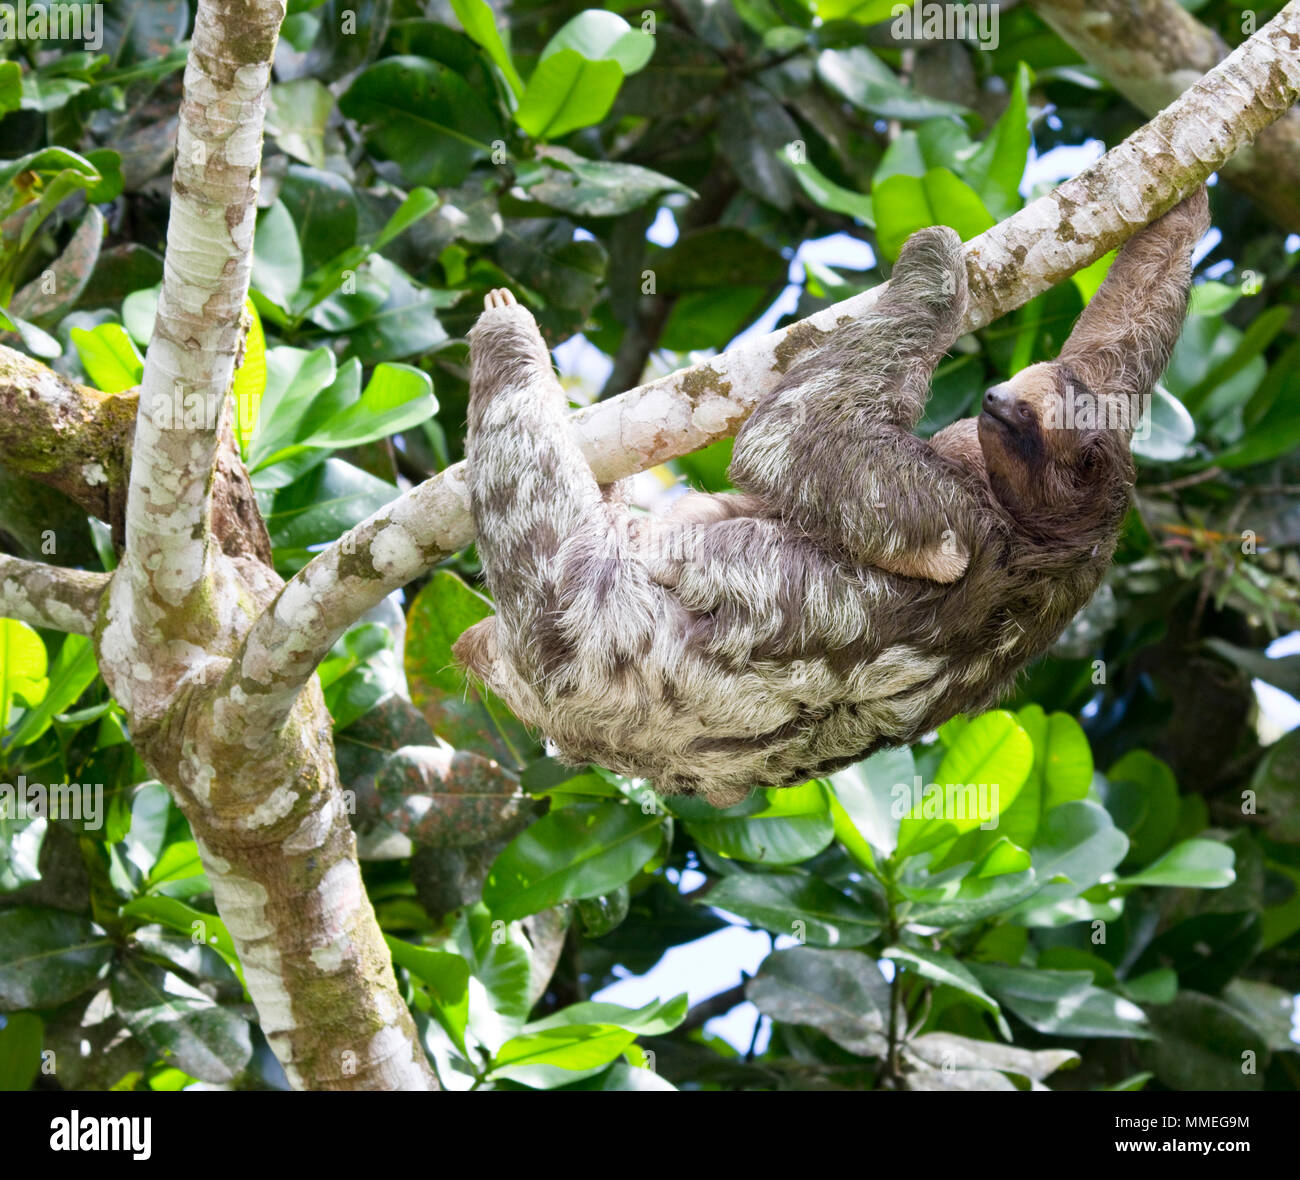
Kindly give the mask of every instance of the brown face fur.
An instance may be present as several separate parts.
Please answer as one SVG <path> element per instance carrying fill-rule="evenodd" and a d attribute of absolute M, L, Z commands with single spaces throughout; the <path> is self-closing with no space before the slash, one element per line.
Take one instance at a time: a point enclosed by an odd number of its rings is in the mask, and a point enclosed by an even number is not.
<path fill-rule="evenodd" d="M 1060 362 L 1043 362 L 1031 366 L 986 392 L 977 422 L 979 445 L 992 490 L 1022 528 L 1033 534 L 1053 534 L 1065 525 L 1117 526 L 1134 476 L 1121 406 L 1097 398 Z"/>

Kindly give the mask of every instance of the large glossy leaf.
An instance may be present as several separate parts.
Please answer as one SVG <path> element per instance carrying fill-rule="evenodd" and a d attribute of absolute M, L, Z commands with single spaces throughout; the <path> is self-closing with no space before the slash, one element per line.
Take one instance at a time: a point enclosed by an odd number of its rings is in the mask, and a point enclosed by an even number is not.
<path fill-rule="evenodd" d="M 878 935 L 882 925 L 882 919 L 831 886 L 803 872 L 753 874 L 738 872 L 724 878 L 699 899 L 700 903 L 734 914 L 759 927 L 778 934 L 791 935 L 813 947 L 862 946 Z"/>
<path fill-rule="evenodd" d="M 396 487 L 343 460 L 331 458 L 276 495 L 273 508 L 266 519 L 274 549 L 301 550 L 333 540 L 396 498 L 399 493 Z"/>
<path fill-rule="evenodd" d="M 11 708 L 15 700 L 28 708 L 37 705 L 47 693 L 49 686 L 47 675 L 47 656 L 45 646 L 37 632 L 26 624 L 15 619 L 0 619 L 0 735 L 7 729 Z"/>
<path fill-rule="evenodd" d="M 0 1032 L 0 1092 L 22 1092 L 28 1089 L 40 1070 L 44 1027 L 39 1015 L 29 1012 L 12 1012 L 0 1018 L 3 1022 Z"/>
<path fill-rule="evenodd" d="M 515 115 L 517 122 L 529 134 L 539 139 L 557 138 L 577 129 L 599 122 L 608 114 L 625 75 L 618 62 L 611 60 L 589 61 L 574 49 L 563 48 L 541 60 L 529 80 Z"/>
<path fill-rule="evenodd" d="M 817 59 L 817 74 L 825 84 L 855 105 L 875 115 L 888 119 L 912 120 L 960 114 L 965 108 L 917 93 L 900 80 L 882 60 L 863 45 L 846 49 L 825 49 Z"/>
<path fill-rule="evenodd" d="M 720 811 L 693 800 L 674 798 L 671 802 L 673 813 L 687 819 L 687 829 L 696 840 L 724 856 L 759 863 L 781 865 L 798 863 L 821 851 L 832 841 L 834 830 L 826 788 L 815 781 L 795 787 L 759 791 L 739 805 Z"/>
<path fill-rule="evenodd" d="M 622 802 L 599 800 L 579 803 L 552 812 L 531 825 L 496 858 L 483 889 L 483 900 L 495 918 L 509 921 L 532 914 L 563 901 L 602 895 L 628 882 L 660 847 L 662 816 Z"/>
<path fill-rule="evenodd" d="M 248 1020 L 233 1009 L 218 1005 L 209 996 L 172 973 L 132 956 L 118 967 L 110 980 L 114 1009 L 133 1032 L 166 1060 L 192 1076 L 208 1082 L 221 1083 L 231 1082 L 247 1065 L 253 1053 Z"/>
<path fill-rule="evenodd" d="M 997 824 L 1001 813 L 1014 803 L 1033 766 L 1033 743 L 1011 714 L 998 710 L 977 716 L 964 728 L 940 763 L 933 784 L 927 784 L 919 810 L 915 805 L 900 823 L 897 855 L 912 856 L 982 827 Z"/>
<path fill-rule="evenodd" d="M 1168 1006 L 1152 1009 L 1151 1020 L 1159 1036 L 1143 1055 L 1162 1083 L 1172 1090 L 1242 1092 L 1262 1090 L 1268 1058 L 1268 1043 L 1256 1027 L 1232 1007 L 1210 996 L 1184 991 Z"/>
<path fill-rule="evenodd" d="M 362 71 L 338 101 L 342 113 L 366 126 L 367 145 L 378 155 L 395 163 L 408 183 L 435 186 L 460 184 L 465 178 L 476 160 L 490 153 L 492 142 L 500 137 L 501 129 L 488 102 L 455 72 L 438 62 L 411 56 L 397 56 L 378 61 Z"/>
<path fill-rule="evenodd" d="M 905 746 L 882 751 L 831 776 L 832 789 L 859 834 L 875 848 L 886 854 L 892 853 L 897 845 L 901 814 L 898 801 L 910 797 L 916 770 L 911 750 Z"/>
<path fill-rule="evenodd" d="M 1119 883 L 1128 886 L 1144 885 L 1151 886 L 1205 888 L 1223 888 L 1231 884 L 1235 879 L 1233 850 L 1227 845 L 1214 840 L 1190 839 L 1175 845 L 1135 875 L 1122 878 Z"/>
<path fill-rule="evenodd" d="M 71 328 L 70 336 L 88 378 L 95 387 L 106 393 L 119 393 L 131 389 L 140 383 L 143 371 L 143 359 L 129 336 L 122 326 L 114 323 L 104 323 L 90 330 Z"/>
<path fill-rule="evenodd" d="M 1104 809 L 1091 801 L 1081 800 L 1064 803 L 1046 815 L 1032 852 L 1034 873 L 1043 888 L 1014 911 L 1015 918 L 1027 925 L 1061 923 L 1051 909 L 1056 902 L 1075 897 L 1114 871 L 1127 852 L 1128 840 Z"/>
<path fill-rule="evenodd" d="M 1037 1031 L 1048 1035 L 1086 1037 L 1148 1038 L 1152 1036 L 1142 1009 L 1130 1001 L 1093 985 L 1089 971 L 1058 971 L 1022 968 L 973 962 L 968 965 L 971 973 L 1003 1006 Z"/>
<path fill-rule="evenodd" d="M 234 942 L 223 920 L 218 916 L 195 908 L 174 898 L 159 895 L 136 898 L 122 906 L 121 913 L 125 916 L 148 922 L 156 922 L 191 938 L 215 951 L 229 965 L 242 984 L 245 979 Z"/>
<path fill-rule="evenodd" d="M 860 1056 L 879 1056 L 885 1052 L 890 990 L 875 961 L 860 952 L 803 947 L 776 951 L 768 956 L 756 976 L 745 986 L 748 997 L 765 1015 L 784 1023 L 814 1027 L 850 1052 Z"/>
<path fill-rule="evenodd" d="M 674 192 L 688 194 L 692 191 L 672 178 L 638 165 L 610 161 L 588 160 L 558 145 L 538 148 L 538 157 L 548 166 L 537 181 L 528 186 L 529 195 L 540 202 L 569 213 L 599 217 L 620 216 L 665 193 Z"/>
<path fill-rule="evenodd" d="M 1131 844 L 1125 863 L 1126 868 L 1147 864 L 1166 848 L 1173 836 L 1180 812 L 1177 785 L 1172 771 L 1166 763 L 1143 750 L 1133 750 L 1126 754 L 1109 768 L 1102 793 L 1104 803 L 1118 827 L 1126 833 Z"/>
<path fill-rule="evenodd" d="M 54 1008 L 90 988 L 101 976 L 113 956 L 113 942 L 101 929 L 85 917 L 59 910 L 31 907 L 18 907 L 0 912 L 0 944 L 5 950 L 0 962 L 0 1009 Z"/>
<path fill-rule="evenodd" d="M 916 231 L 927 226 L 946 225 L 956 230 L 964 242 L 992 227 L 994 220 L 974 190 L 947 168 L 933 168 L 920 178 L 896 174 L 873 186 L 872 198 L 880 247 L 887 258 L 896 259 L 904 243 Z"/>
<path fill-rule="evenodd" d="M 502 71 L 516 96 L 523 94 L 524 84 L 514 65 L 508 49 L 496 24 L 496 15 L 486 0 L 450 0 L 453 11 L 470 37 L 484 49 L 492 60 Z"/>
<path fill-rule="evenodd" d="M 470 682 L 455 660 L 451 647 L 466 629 L 492 615 L 492 604 L 450 571 L 438 570 L 417 596 L 409 611 L 404 664 L 412 699 L 437 734 L 456 748 L 475 751 L 494 757 L 509 767 L 522 768 L 535 745 L 525 729 L 486 688 Z"/>

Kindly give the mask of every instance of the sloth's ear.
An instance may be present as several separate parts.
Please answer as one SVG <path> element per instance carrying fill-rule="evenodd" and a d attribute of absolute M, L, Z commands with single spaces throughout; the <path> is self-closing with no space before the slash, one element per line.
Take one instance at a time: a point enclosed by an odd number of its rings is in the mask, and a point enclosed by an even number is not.
<path fill-rule="evenodd" d="M 1207 199 L 1203 188 L 1133 237 L 1119 252 L 1100 288 L 1081 314 L 1058 359 L 1097 397 L 1135 399 L 1149 392 L 1168 363 L 1184 317 L 1192 272 L 1191 259 L 1193 248 L 1209 227 Z"/>

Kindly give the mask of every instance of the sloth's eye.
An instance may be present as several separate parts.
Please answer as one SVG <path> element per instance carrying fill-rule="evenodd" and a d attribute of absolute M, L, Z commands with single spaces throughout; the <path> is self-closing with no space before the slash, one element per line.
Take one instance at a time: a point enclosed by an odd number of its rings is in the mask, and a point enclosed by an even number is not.
<path fill-rule="evenodd" d="M 1033 416 L 1032 408 L 1022 403 L 1017 408 L 1017 412 L 1020 418 L 1024 421 L 1030 421 Z"/>

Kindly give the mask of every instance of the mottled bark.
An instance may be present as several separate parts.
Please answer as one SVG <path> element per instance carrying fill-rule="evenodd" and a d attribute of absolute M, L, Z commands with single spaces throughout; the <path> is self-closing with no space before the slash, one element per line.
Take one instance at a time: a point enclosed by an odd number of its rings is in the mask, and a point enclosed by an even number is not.
<path fill-rule="evenodd" d="M 109 581 L 107 574 L 63 568 L 0 554 L 0 618 L 14 618 L 34 626 L 83 635 L 91 634 L 95 623 L 99 600 Z"/>
<path fill-rule="evenodd" d="M 269 566 L 269 542 L 230 438 L 228 392 L 241 343 L 241 315 L 249 284 L 265 106 L 284 0 L 200 0 L 184 81 L 162 288 L 140 389 L 127 489 L 124 550 L 95 633 L 100 669 L 131 723 L 133 743 L 151 771 L 167 784 L 193 828 L 221 915 L 234 938 L 263 1030 L 295 1087 L 311 1089 L 435 1089 L 435 1083 L 365 890 L 337 774 L 328 712 L 316 681 L 254 742 L 227 739 L 217 687 L 248 628 L 282 585 Z"/>
<path fill-rule="evenodd" d="M 965 245 L 971 303 L 964 328 L 971 331 L 1013 310 L 1104 255 L 1183 199 L 1264 129 L 1281 117 L 1300 94 L 1300 4 L 1293 0 L 1276 18 L 1162 112 L 1087 170 Z M 273 608 L 257 620 L 222 689 L 230 703 L 224 717 L 232 732 L 263 732 L 277 724 L 320 660 L 350 623 L 389 594 L 474 538 L 463 467 L 458 464 L 403 495 L 316 557 L 285 586 Z M 612 482 L 731 435 L 796 357 L 874 304 L 885 288 L 884 284 L 701 364 L 693 365 L 573 414 L 572 430 L 599 481 Z"/>
<path fill-rule="evenodd" d="M 1223 39 L 1173 0 L 1031 0 L 1035 9 L 1050 27 L 1105 76 L 1136 108 L 1148 116 L 1156 114 L 1228 55 L 1229 50 Z M 1300 111 L 1292 110 L 1259 134 L 1258 138 L 1222 167 L 1223 178 L 1248 195 L 1283 228 L 1300 232 Z"/>
<path fill-rule="evenodd" d="M 92 516 L 107 521 L 121 517 L 126 491 L 126 451 L 137 408 L 135 393 L 107 394 L 64 378 L 39 362 L 5 346 L 0 346 L 0 462 L 13 474 L 37 480 L 66 494 Z"/>

